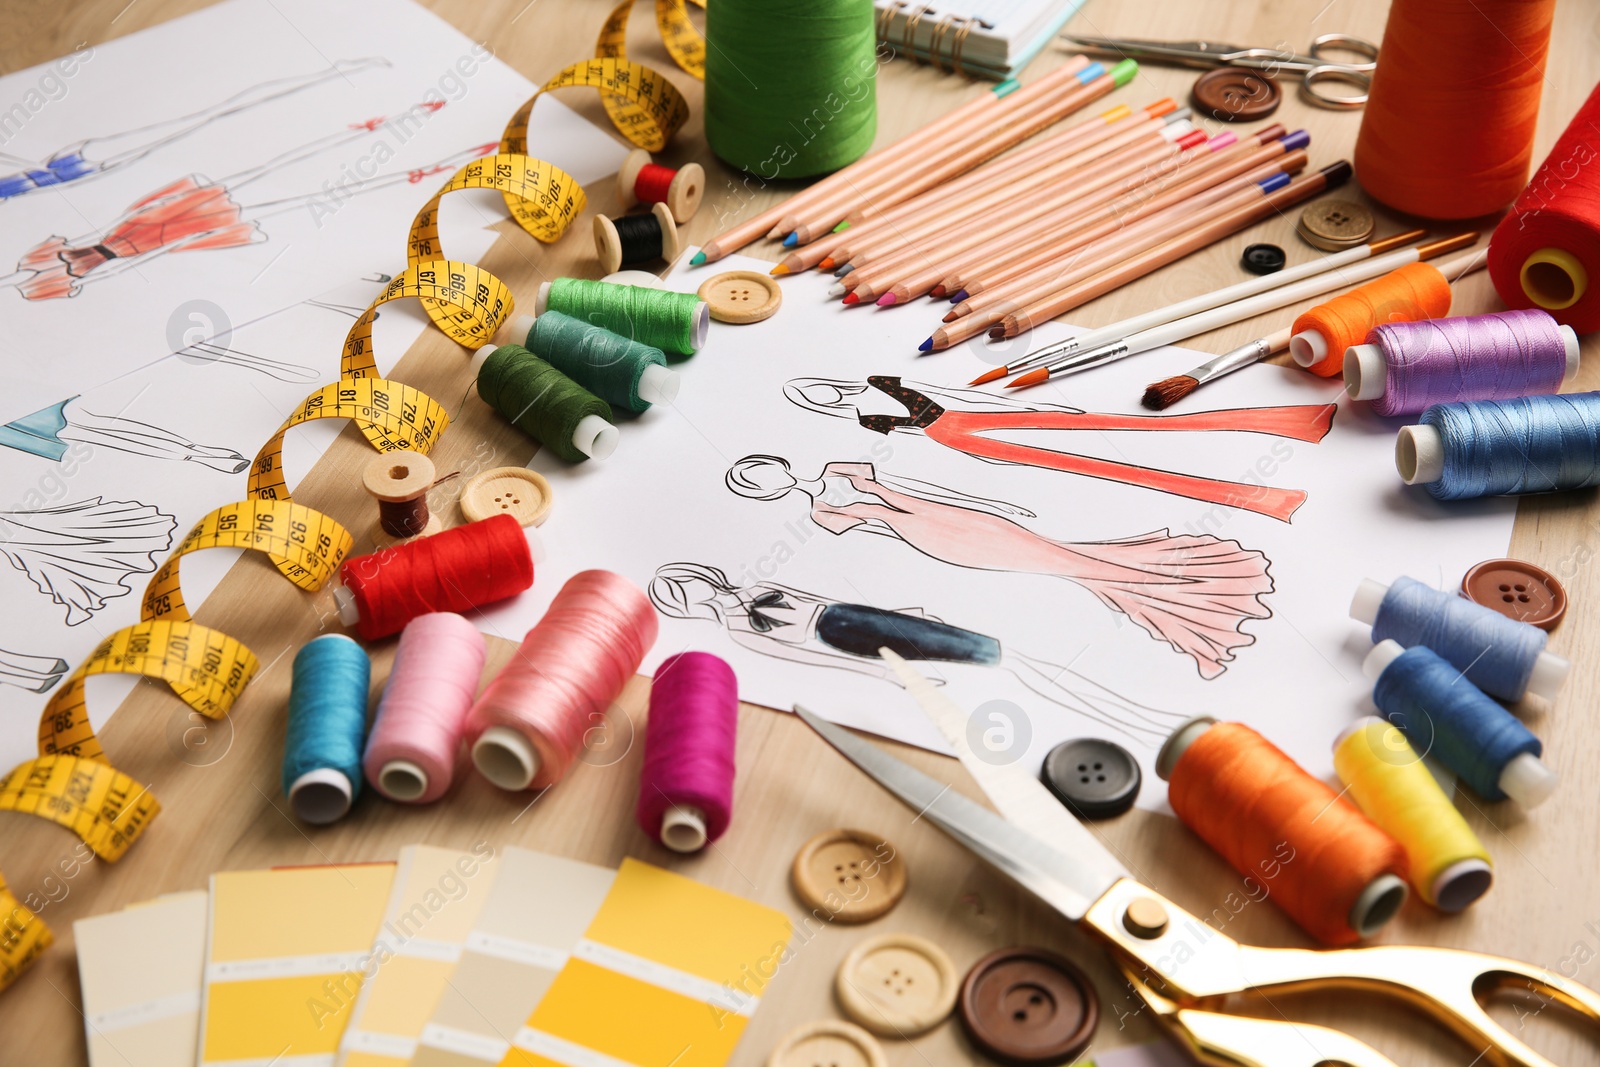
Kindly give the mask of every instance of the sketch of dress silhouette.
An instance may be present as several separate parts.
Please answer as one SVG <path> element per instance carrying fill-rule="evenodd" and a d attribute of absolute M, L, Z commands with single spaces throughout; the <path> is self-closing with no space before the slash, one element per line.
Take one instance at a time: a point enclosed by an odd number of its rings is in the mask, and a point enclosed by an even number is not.
<path fill-rule="evenodd" d="M 1210 535 L 1172 535 L 1167 529 L 1112 541 L 1076 543 L 1046 539 L 1011 518 L 1034 516 L 1024 509 L 970 496 L 925 482 L 903 481 L 877 474 L 872 464 L 833 462 L 824 466 L 817 480 L 797 479 L 783 458 L 757 455 L 738 460 L 727 472 L 726 483 L 735 493 L 752 499 L 777 500 L 792 492 L 810 498 L 810 519 L 835 536 L 856 530 L 888 535 L 941 562 L 968 569 L 1038 574 L 1066 578 L 1090 591 L 1109 608 L 1127 616 L 1154 637 L 1193 659 L 1203 678 L 1219 677 L 1234 658 L 1233 649 L 1254 643 L 1255 638 L 1239 629 L 1246 620 L 1268 618 L 1272 614 L 1260 598 L 1274 589 L 1265 555 Z"/>
<path fill-rule="evenodd" d="M 0 553 L 27 576 L 40 591 L 67 609 L 66 623 L 70 626 L 81 624 L 106 605 L 106 601 L 131 592 L 125 582 L 130 575 L 151 572 L 157 567 L 156 556 L 170 548 L 177 519 L 149 505 L 131 501 L 104 501 L 98 498 L 36 510 L 0 511 Z"/>
<path fill-rule="evenodd" d="M 9 685 L 37 693 L 43 693 L 54 687 L 68 669 L 68 662 L 58 657 L 37 656 L 15 653 L 0 647 L 0 684 Z"/>
<path fill-rule="evenodd" d="M 251 461 L 232 449 L 197 444 L 154 425 L 118 416 L 95 415 L 75 406 L 70 416 L 66 408 L 79 398 L 73 397 L 0 426 L 0 445 L 58 462 L 65 456 L 70 445 L 77 443 L 162 459 L 197 463 L 228 474 L 236 474 L 248 467 Z"/>
<path fill-rule="evenodd" d="M 1317 443 L 1328 433 L 1337 406 L 1331 404 L 1224 410 L 1160 416 L 1099 414 L 1059 405 L 1029 404 L 973 389 L 903 384 L 899 377 L 878 375 L 859 381 L 813 378 L 792 379 L 784 387 L 785 398 L 806 410 L 853 420 L 875 433 L 919 433 L 951 449 L 990 462 L 1027 465 L 1097 478 L 1246 510 L 1287 522 L 1308 495 L 1304 492 L 1189 475 L 998 439 L 985 434 L 1009 431 L 1048 430 L 1147 431 L 1232 431 L 1262 433 Z M 903 408 L 908 414 L 869 414 L 859 405 L 884 396 Z"/>
<path fill-rule="evenodd" d="M 214 181 L 196 173 L 175 180 L 135 202 L 122 217 L 100 231 L 70 239 L 53 234 L 20 257 L 16 271 L 0 278 L 0 287 L 13 287 L 29 301 L 76 297 L 87 282 L 106 280 L 166 254 L 235 248 L 269 240 L 262 221 L 321 202 L 330 213 L 350 197 L 401 184 L 413 184 L 494 150 L 495 144 L 478 145 L 418 169 L 344 183 L 332 190 L 321 188 L 301 194 L 255 204 L 244 204 L 236 197 L 245 186 L 285 166 L 365 137 L 382 128 L 383 118 L 365 120 L 278 156 L 254 168 Z M 440 102 L 416 105 L 429 111 L 445 105 Z"/>
<path fill-rule="evenodd" d="M 732 584 L 722 570 L 705 564 L 678 562 L 658 566 L 648 592 L 658 610 L 670 618 L 717 622 L 738 646 L 758 654 L 800 664 L 846 670 L 900 683 L 877 652 L 885 646 L 910 661 L 1006 670 L 1039 697 L 1140 742 L 1156 745 L 1188 716 L 1137 703 L 1071 669 L 1004 648 L 999 639 L 941 621 L 914 607 L 889 610 L 845 602 L 765 581 L 742 587 Z M 1063 678 L 1079 687 L 1070 689 Z"/>
<path fill-rule="evenodd" d="M 338 78 L 366 70 L 390 65 L 386 58 L 372 58 L 337 62 L 316 73 L 261 82 L 209 107 L 176 118 L 130 130 L 86 139 L 61 148 L 42 161 L 33 161 L 0 152 L 0 165 L 19 168 L 8 173 L 0 173 L 0 202 L 69 184 L 82 184 L 138 161 L 159 149 L 195 133 L 214 122 L 250 110 Z"/>

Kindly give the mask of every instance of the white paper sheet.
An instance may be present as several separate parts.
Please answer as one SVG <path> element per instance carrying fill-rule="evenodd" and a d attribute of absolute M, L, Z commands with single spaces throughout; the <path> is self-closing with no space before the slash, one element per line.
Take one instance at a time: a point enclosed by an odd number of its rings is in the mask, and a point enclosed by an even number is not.
<path fill-rule="evenodd" d="M 556 504 L 540 534 L 549 553 L 530 592 L 482 615 L 484 630 L 517 641 L 571 574 L 591 566 L 614 569 L 648 589 L 663 564 L 718 568 L 741 593 L 724 595 L 718 621 L 693 582 L 687 595 L 705 618 L 666 618 L 645 669 L 688 647 L 716 652 L 735 665 L 742 699 L 786 710 L 797 701 L 837 721 L 928 747 L 942 747 L 911 699 L 872 662 L 816 639 L 814 613 L 825 602 L 921 612 L 999 642 L 998 665 L 922 662 L 973 715 L 969 739 L 993 758 L 1037 766 L 1052 745 L 1074 736 L 1107 736 L 1139 754 L 1147 770 L 1141 805 L 1164 804 L 1152 757 L 1171 725 L 1199 713 L 1250 723 L 1319 775 L 1331 774 L 1330 746 L 1340 727 L 1362 712 L 1368 691 L 1359 668 L 1367 637 L 1346 613 L 1357 581 L 1406 574 L 1442 586 L 1456 581 L 1468 565 L 1507 549 L 1515 505 L 1502 500 L 1443 506 L 1399 483 L 1391 461 L 1395 426 L 1345 401 L 1338 383 L 1271 366 L 1248 369 L 1201 391 L 1166 414 L 1301 405 L 1291 422 L 1308 425 L 1321 405 L 1338 404 L 1331 430 L 1318 444 L 1249 431 L 1171 432 L 1042 429 L 986 435 L 1066 453 L 1308 494 L 1290 521 L 1107 479 L 973 457 L 921 433 L 881 433 L 787 400 L 785 384 L 804 377 L 860 383 L 872 374 L 955 387 L 985 369 L 981 342 L 941 355 L 917 356 L 916 345 L 937 321 L 939 305 L 851 310 L 823 297 L 830 279 L 811 274 L 784 279 L 784 306 L 774 318 L 752 326 L 713 325 L 706 349 L 685 363 L 678 403 L 624 422 L 618 452 L 607 462 L 568 466 L 542 452 L 532 464 L 551 478 Z M 1231 636 L 1233 660 L 1212 656 L 1216 678 L 1202 679 L 1201 658 L 1177 650 L 1092 593 L 1095 558 L 1129 558 L 1094 544 L 1160 532 L 1201 539 L 1247 573 L 1269 563 L 1271 592 L 1228 601 L 1269 618 L 1245 618 Z M 725 479 L 731 466 L 754 453 L 785 458 L 798 480 L 816 479 L 826 464 L 867 464 L 879 484 L 895 484 L 924 501 L 860 526 L 862 483 L 831 478 L 817 512 L 838 534 L 817 525 L 810 500 L 796 491 L 767 501 L 734 494 Z M 1014 403 L 1118 415 L 1150 415 L 1137 404 L 1146 383 L 1194 368 L 1206 354 L 1172 347 L 1012 397 Z M 715 272 L 770 265 L 737 258 L 675 274 L 668 285 L 691 292 Z M 1053 323 L 998 355 L 1008 359 L 1071 330 Z M 876 389 L 861 402 L 868 412 L 906 413 Z M 1124 605 L 1163 594 L 1158 582 L 1127 588 Z M 1195 576 L 1193 555 L 1168 558 L 1155 566 Z M 1041 554 L 1061 574 L 1016 573 Z M 1078 560 L 1040 538 L 1080 545 Z M 989 570 L 944 561 L 979 555 Z M 769 464 L 750 477 L 782 480 Z M 741 644 L 729 638 L 728 617 L 743 631 Z M 958 397 L 951 410 L 982 405 Z"/>

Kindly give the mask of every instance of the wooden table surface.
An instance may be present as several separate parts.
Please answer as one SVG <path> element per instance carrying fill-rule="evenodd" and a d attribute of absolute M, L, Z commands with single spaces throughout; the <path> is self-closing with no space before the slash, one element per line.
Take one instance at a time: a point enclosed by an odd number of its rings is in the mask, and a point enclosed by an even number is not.
<path fill-rule="evenodd" d="M 267 665 L 209 741 L 227 755 L 208 763 L 168 742 L 188 711 L 159 683 L 141 684 L 102 734 L 118 768 L 151 785 L 165 812 L 119 864 L 92 863 L 65 877 L 78 840 L 37 818 L 0 814 L 0 864 L 19 897 L 31 891 L 57 898 L 42 910 L 58 943 L 0 1002 L 0 1063 L 43 1067 L 85 1060 L 71 922 L 165 892 L 202 888 L 216 869 L 392 859 L 405 843 L 519 845 L 613 866 L 630 854 L 801 916 L 788 884 L 789 861 L 803 840 L 832 825 L 859 825 L 892 839 L 910 866 L 912 890 L 894 913 L 872 926 L 824 928 L 781 969 L 733 1060 L 757 1065 L 791 1026 L 838 1014 L 829 991 L 836 964 L 859 939 L 895 929 L 934 937 L 963 970 L 988 949 L 1026 941 L 1055 947 L 1082 962 L 1097 980 L 1105 1012 L 1092 1052 L 1156 1037 L 1097 949 L 1058 918 L 906 811 L 834 756 L 794 717 L 750 706 L 741 709 L 735 824 L 724 839 L 695 857 L 674 856 L 647 839 L 632 822 L 647 681 L 636 678 L 612 713 L 608 737 L 560 786 L 537 798 L 504 794 L 470 773 L 445 802 L 417 809 L 366 798 L 346 821 L 311 831 L 288 819 L 278 782 L 290 652 L 315 635 L 332 599 L 300 593 L 257 557 L 236 564 L 197 620 L 245 639 Z M 1600 986 L 1600 812 L 1593 793 L 1600 736 L 1592 721 L 1597 675 L 1584 668 L 1600 651 L 1600 577 L 1587 563 L 1600 549 L 1600 509 L 1592 492 L 1522 502 L 1511 552 L 1551 569 L 1565 582 L 1573 604 L 1552 645 L 1578 665 L 1558 705 L 1534 722 L 1564 786 L 1541 810 L 1459 801 L 1497 861 L 1495 891 L 1464 915 L 1446 918 L 1413 901 L 1380 940 L 1459 946 L 1522 958 Z M 1336 30 L 1379 39 L 1387 5 L 1380 0 L 1091 0 L 1069 26 L 1083 33 L 1199 37 L 1300 48 L 1315 35 Z M 612 0 L 433 0 L 432 9 L 536 83 L 589 54 Z M 11 72 L 205 7 L 203 0 L 86 0 L 57 4 L 4 0 L 0 4 L 0 71 Z M 1239 878 L 1173 819 L 1138 811 L 1098 828 L 1140 875 L 1196 914 L 1209 914 L 1240 887 Z M 1294 247 L 1293 218 L 1276 219 L 1088 305 L 1080 317 L 1093 326 L 1236 278 L 1240 248 L 1259 239 Z M 1588 0 L 1561 0 L 1546 78 L 1535 159 L 1542 157 L 1600 75 L 1600 18 Z M 1299 1016 L 1351 1029 L 1403 1064 L 1470 1064 L 1478 1054 L 1400 1011 L 1354 996 L 1299 998 Z M 708 203 L 686 229 L 687 241 L 704 242 L 717 228 L 713 202 L 730 195 L 732 172 L 712 157 L 701 134 L 701 86 L 670 63 L 645 13 L 633 19 L 629 54 L 669 76 L 684 90 L 694 114 L 661 161 L 699 160 L 709 171 Z M 879 144 L 906 134 L 987 89 L 896 60 L 879 77 Z M 539 281 L 565 274 L 595 276 L 586 219 L 561 243 L 542 248 L 510 223 L 484 263 L 528 303 Z M 355 474 L 372 453 L 349 428 L 296 490 L 297 500 L 349 522 L 371 513 Z M 533 446 L 481 405 L 469 403 L 433 455 L 439 466 L 525 464 Z M 456 347 L 432 330 L 415 344 L 392 375 L 438 397 L 462 397 L 469 375 Z M 1536 1005 L 1497 1013 L 1563 1065 L 1600 1064 L 1596 1044 Z M 1312 163 L 1320 166 L 1352 150 L 1360 113 L 1310 109 L 1289 91 L 1275 120 L 1312 130 Z M 952 1021 L 916 1041 L 884 1043 L 895 1066 L 982 1061 Z M 1304 944 L 1303 936 L 1270 904 L 1250 905 L 1226 924 L 1228 935 L 1269 945 Z M 1193 73 L 1149 66 L 1113 99 L 1137 105 L 1166 94 L 1185 100 Z M 1471 314 L 1499 307 L 1485 273 L 1458 285 L 1455 311 Z M 1218 352 L 1265 332 L 1258 320 L 1194 340 L 1195 347 Z M 1600 345 L 1588 339 L 1578 389 L 1600 388 Z M 609 129 L 594 94 L 566 93 L 563 99 Z M 618 209 L 609 179 L 590 188 L 590 211 Z M 508 659 L 514 644 L 492 638 L 486 677 Z M 374 694 L 389 671 L 392 641 L 375 651 Z M 1069 53 L 1054 47 L 1027 72 L 1034 79 Z M 960 774 L 934 755 L 903 749 L 913 762 Z M 766 193 L 742 210 L 760 211 L 775 193 Z"/>

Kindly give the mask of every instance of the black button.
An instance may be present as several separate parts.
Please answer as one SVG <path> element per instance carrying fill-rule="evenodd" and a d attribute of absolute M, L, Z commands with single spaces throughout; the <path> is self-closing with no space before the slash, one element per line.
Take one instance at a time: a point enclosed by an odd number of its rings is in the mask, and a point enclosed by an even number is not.
<path fill-rule="evenodd" d="M 1051 750 L 1044 760 L 1041 777 L 1052 793 L 1077 815 L 1086 819 L 1104 819 L 1122 814 L 1132 806 L 1140 790 L 1142 776 L 1139 765 L 1129 752 L 1115 743 L 1099 739 L 1078 739 L 1061 743 Z"/>
<path fill-rule="evenodd" d="M 1258 275 L 1264 275 L 1280 271 L 1286 264 L 1286 255 L 1282 248 L 1273 244 L 1259 243 L 1245 247 L 1240 264 L 1248 271 Z"/>

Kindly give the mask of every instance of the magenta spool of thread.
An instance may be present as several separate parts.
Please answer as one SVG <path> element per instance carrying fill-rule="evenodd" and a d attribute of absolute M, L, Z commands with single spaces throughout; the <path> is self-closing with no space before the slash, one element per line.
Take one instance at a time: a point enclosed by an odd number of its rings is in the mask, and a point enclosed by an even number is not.
<path fill-rule="evenodd" d="M 376 790 L 392 801 L 425 804 L 439 799 L 451 786 L 461 753 L 467 720 L 485 659 L 485 643 L 480 633 L 466 618 L 452 613 L 431 613 L 414 618 L 403 630 L 363 758 L 363 773 Z"/>
<path fill-rule="evenodd" d="M 608 709 L 635 673 L 658 635 L 658 620 L 653 606 L 642 590 L 625 578 L 606 570 L 586 570 L 571 577 L 557 594 L 544 616 L 527 634 L 514 657 L 487 686 L 469 711 L 466 734 L 475 767 L 492 782 L 505 790 L 540 789 L 559 782 L 583 748 L 588 733 L 602 726 Z"/>
<path fill-rule="evenodd" d="M 1501 400 L 1555 393 L 1578 372 L 1579 348 L 1576 333 L 1543 310 L 1529 309 L 1474 316 L 1381 324 L 1370 331 L 1364 344 L 1349 347 L 1344 357 L 1344 378 L 1350 398 L 1369 402 L 1376 413 L 1387 416 L 1420 413 L 1433 404 L 1485 400 Z"/>
<path fill-rule="evenodd" d="M 651 693 L 636 818 L 642 829 L 666 847 L 682 853 L 695 852 L 726 832 L 732 812 L 738 696 L 736 675 L 726 661 L 706 652 L 686 652 L 666 658 L 655 672 Z"/>

